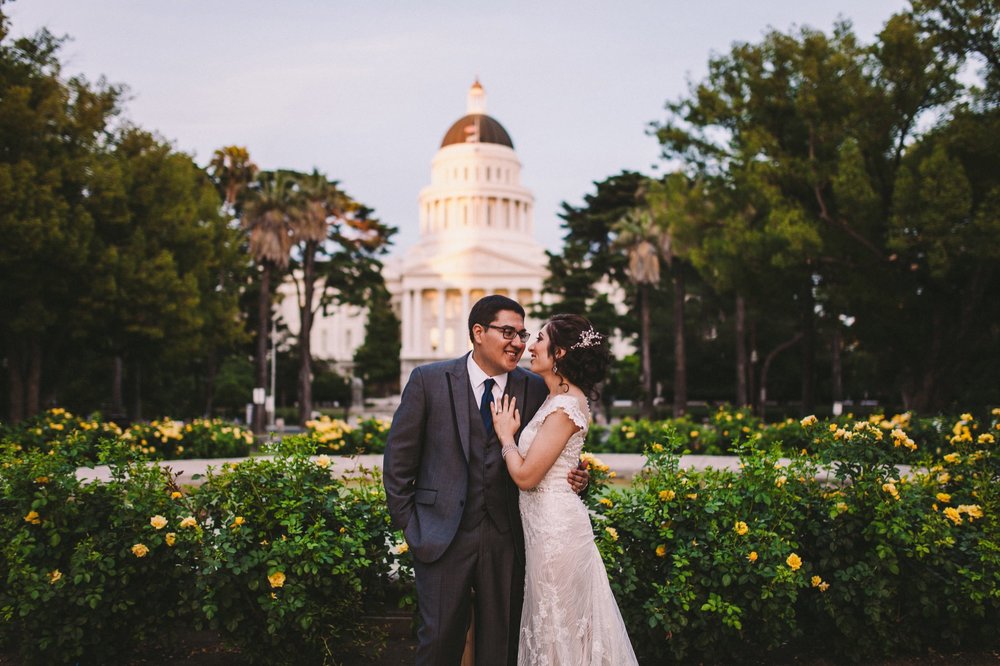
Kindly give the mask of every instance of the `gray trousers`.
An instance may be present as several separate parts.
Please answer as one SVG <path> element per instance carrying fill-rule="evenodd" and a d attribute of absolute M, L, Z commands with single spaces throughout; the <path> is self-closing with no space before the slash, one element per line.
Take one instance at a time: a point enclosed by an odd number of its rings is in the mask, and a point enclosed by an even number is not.
<path fill-rule="evenodd" d="M 475 609 L 475 666 L 512 666 L 516 664 L 521 610 L 523 601 L 524 565 L 516 556 L 512 532 L 500 533 L 490 517 L 485 517 L 478 525 L 469 529 L 460 529 L 443 556 L 430 565 L 415 560 L 414 569 L 420 621 L 416 659 L 417 666 L 459 666 L 464 650 L 469 623 L 470 607 Z"/>

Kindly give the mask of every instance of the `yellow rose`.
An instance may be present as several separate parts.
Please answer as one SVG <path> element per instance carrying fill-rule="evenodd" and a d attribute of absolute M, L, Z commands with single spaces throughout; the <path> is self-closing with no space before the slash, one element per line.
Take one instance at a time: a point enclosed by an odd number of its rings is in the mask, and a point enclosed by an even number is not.
<path fill-rule="evenodd" d="M 964 513 L 968 515 L 970 521 L 983 517 L 983 512 L 980 506 L 976 505 L 960 505 L 957 509 L 959 513 Z"/>
<path fill-rule="evenodd" d="M 606 497 L 602 497 L 599 501 L 599 503 L 605 506 L 609 507 L 613 507 L 613 501 Z"/>
<path fill-rule="evenodd" d="M 165 541 L 167 545 L 171 547 L 174 546 L 176 539 L 176 534 L 172 532 L 165 534 Z"/>
<path fill-rule="evenodd" d="M 846 503 L 842 501 L 836 504 L 835 507 L 837 509 L 838 513 L 843 513 L 847 511 L 848 507 Z"/>
<path fill-rule="evenodd" d="M 131 547 L 131 551 L 137 558 L 141 558 L 148 554 L 149 550 L 148 547 L 141 543 L 136 543 Z"/>
<path fill-rule="evenodd" d="M 822 582 L 817 586 L 821 592 L 825 592 L 830 586 L 828 582 Z"/>
<path fill-rule="evenodd" d="M 962 523 L 962 519 L 960 513 L 956 508 L 952 507 L 946 507 L 943 512 L 946 518 L 947 518 L 957 525 Z"/>
<path fill-rule="evenodd" d="M 280 572 L 277 572 L 268 576 L 268 580 L 272 588 L 280 588 L 284 585 L 286 578 L 284 573 Z"/>
<path fill-rule="evenodd" d="M 734 531 L 739 535 L 745 535 L 748 531 L 748 527 L 746 523 L 742 521 L 737 521 L 734 526 Z"/>
<path fill-rule="evenodd" d="M 155 529 L 159 530 L 163 528 L 167 525 L 167 519 L 161 515 L 155 515 L 150 519 L 150 523 Z"/>
<path fill-rule="evenodd" d="M 315 461 L 316 465 L 322 468 L 326 468 L 329 467 L 331 460 L 328 456 L 324 455 L 320 455 Z"/>
<path fill-rule="evenodd" d="M 977 442 L 981 444 L 992 444 L 996 442 L 993 435 L 989 433 L 983 433 L 977 438 Z"/>
<path fill-rule="evenodd" d="M 653 443 L 650 448 L 654 452 L 659 453 L 663 451 L 663 447 L 661 444 L 657 443 Z"/>
<path fill-rule="evenodd" d="M 28 512 L 24 517 L 24 521 L 33 524 L 40 524 L 41 520 L 39 514 L 33 510 Z"/>
<path fill-rule="evenodd" d="M 785 476 L 779 476 L 775 481 L 775 483 L 776 487 L 781 488 L 787 481 L 787 477 Z"/>
<path fill-rule="evenodd" d="M 699 437 L 700 433 L 696 430 L 692 430 L 691 432 L 690 430 L 690 436 L 691 438 L 695 438 Z"/>
<path fill-rule="evenodd" d="M 811 577 L 811 583 L 812 587 L 819 587 L 822 582 L 823 582 L 820 576 L 816 575 L 815 575 Z"/>
<path fill-rule="evenodd" d="M 35 483 L 42 485 L 48 484 L 50 480 L 47 476 L 40 476 L 35 478 Z"/>
<path fill-rule="evenodd" d="M 181 520 L 180 524 L 180 528 L 190 528 L 194 527 L 198 524 L 193 516 L 189 516 Z"/>
<path fill-rule="evenodd" d="M 687 498 L 691 500 L 696 500 L 699 494 L 695 493 L 690 493 L 686 495 L 686 499 Z"/>
<path fill-rule="evenodd" d="M 659 545 L 658 545 L 655 551 L 657 557 L 665 557 L 666 551 L 666 546 L 663 544 Z"/>
<path fill-rule="evenodd" d="M 615 528 L 611 527 L 606 527 L 605 530 L 614 542 L 618 540 L 618 534 Z"/>
<path fill-rule="evenodd" d="M 797 554 L 793 553 L 786 558 L 786 564 L 794 571 L 798 570 L 801 566 L 802 562 L 800 557 Z"/>
<path fill-rule="evenodd" d="M 800 421 L 801 426 L 808 427 L 816 424 L 819 421 L 815 415 L 809 415 Z"/>
<path fill-rule="evenodd" d="M 233 522 L 230 527 L 234 529 L 239 527 L 245 523 L 245 519 L 241 516 L 236 516 Z"/>
<path fill-rule="evenodd" d="M 936 493 L 936 499 L 943 503 L 950 503 L 951 499 L 950 494 L 946 493 Z"/>
<path fill-rule="evenodd" d="M 170 494 L 171 499 L 179 499 L 182 497 L 182 493 L 178 491 L 174 491 Z"/>
<path fill-rule="evenodd" d="M 756 562 L 758 558 L 758 554 L 756 551 L 752 551 L 747 555 L 747 559 L 752 563 Z"/>
<path fill-rule="evenodd" d="M 960 461 L 960 456 L 957 452 L 953 452 L 942 457 L 944 461 L 951 464 L 956 463 Z"/>
<path fill-rule="evenodd" d="M 675 498 L 675 491 L 667 489 L 668 490 L 663 490 L 659 492 L 659 499 L 662 501 L 669 501 Z"/>
<path fill-rule="evenodd" d="M 57 568 L 48 574 L 50 584 L 53 584 L 62 578 L 62 574 Z"/>

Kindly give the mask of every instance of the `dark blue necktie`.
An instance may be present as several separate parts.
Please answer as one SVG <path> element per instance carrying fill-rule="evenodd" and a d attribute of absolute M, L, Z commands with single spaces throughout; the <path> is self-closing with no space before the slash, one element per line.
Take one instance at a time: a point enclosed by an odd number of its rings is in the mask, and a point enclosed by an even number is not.
<path fill-rule="evenodd" d="M 494 400 L 492 389 L 495 383 L 495 379 L 489 378 L 484 381 L 484 391 L 480 402 L 480 406 L 479 410 L 488 439 L 492 435 L 494 431 L 492 413 L 492 407 Z"/>

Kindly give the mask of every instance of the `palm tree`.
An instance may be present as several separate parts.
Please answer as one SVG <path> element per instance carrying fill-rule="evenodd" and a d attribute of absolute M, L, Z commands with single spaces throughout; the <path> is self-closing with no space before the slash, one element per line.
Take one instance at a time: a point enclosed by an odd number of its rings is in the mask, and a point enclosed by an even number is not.
<path fill-rule="evenodd" d="M 628 272 L 629 279 L 636 288 L 638 309 L 640 318 L 641 367 L 643 387 L 643 394 L 641 413 L 644 418 L 651 418 L 653 413 L 653 386 L 650 335 L 650 316 L 649 293 L 651 288 L 659 284 L 660 278 L 660 258 L 657 244 L 661 236 L 647 207 L 637 207 L 627 212 L 612 228 L 616 233 L 615 246 L 626 251 L 629 259 Z"/>
<path fill-rule="evenodd" d="M 316 311 L 322 305 L 316 303 L 316 287 L 317 281 L 316 260 L 323 243 L 329 239 L 332 228 L 345 214 L 353 202 L 339 189 L 335 181 L 329 181 L 325 175 L 314 169 L 313 173 L 297 178 L 301 205 L 295 216 L 293 227 L 293 238 L 298 247 L 302 269 L 302 287 L 299 301 L 300 319 L 299 345 L 300 351 L 299 388 L 299 414 L 302 425 L 311 418 L 312 406 L 311 331 Z M 321 286 L 321 300 L 325 288 Z"/>
<path fill-rule="evenodd" d="M 294 179 L 287 172 L 263 172 L 258 179 L 244 208 L 241 223 L 248 235 L 250 253 L 259 268 L 260 282 L 255 370 L 255 387 L 264 388 L 267 382 L 267 344 L 271 318 L 271 301 L 270 286 L 273 272 L 287 270 L 290 259 L 290 253 L 294 238 L 293 231 L 297 207 Z M 254 404 L 253 427 L 255 433 L 264 432 L 265 418 L 263 405 Z"/>

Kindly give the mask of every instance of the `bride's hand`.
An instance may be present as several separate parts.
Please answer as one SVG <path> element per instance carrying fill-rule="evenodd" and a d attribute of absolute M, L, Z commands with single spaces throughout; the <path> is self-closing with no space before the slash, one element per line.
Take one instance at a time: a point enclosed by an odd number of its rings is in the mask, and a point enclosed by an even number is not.
<path fill-rule="evenodd" d="M 501 443 L 505 441 L 512 441 L 520 425 L 520 419 L 519 412 L 515 407 L 516 398 L 512 396 L 504 395 L 500 401 L 494 403 L 493 418 L 494 429 Z"/>

